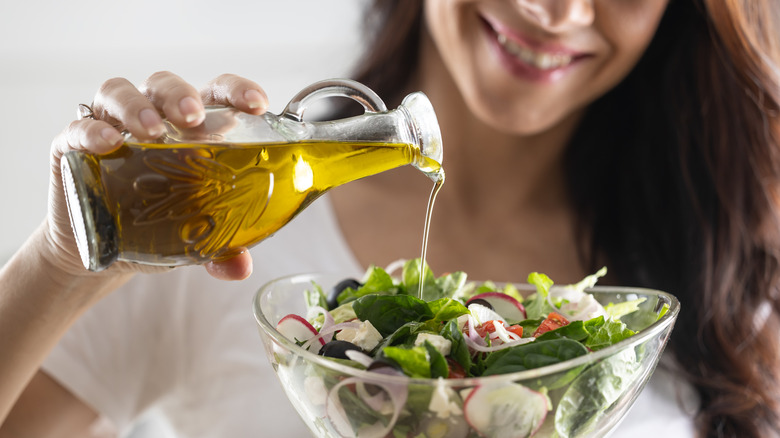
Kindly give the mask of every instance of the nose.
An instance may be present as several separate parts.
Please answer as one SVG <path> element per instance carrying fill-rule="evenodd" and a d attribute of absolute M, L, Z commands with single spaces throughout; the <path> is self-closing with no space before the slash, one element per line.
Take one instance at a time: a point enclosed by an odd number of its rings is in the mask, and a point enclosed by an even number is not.
<path fill-rule="evenodd" d="M 594 19 L 594 11 L 593 0 L 515 0 L 515 1 L 523 15 L 544 29 L 552 33 L 561 33 L 575 29 L 579 27 L 585 27 L 591 25 Z"/>

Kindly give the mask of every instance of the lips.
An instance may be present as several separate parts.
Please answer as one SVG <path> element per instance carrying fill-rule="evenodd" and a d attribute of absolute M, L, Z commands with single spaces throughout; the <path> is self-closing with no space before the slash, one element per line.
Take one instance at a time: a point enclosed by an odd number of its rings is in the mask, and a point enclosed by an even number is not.
<path fill-rule="evenodd" d="M 573 56 L 567 54 L 557 53 L 537 52 L 530 48 L 523 46 L 512 40 L 503 34 L 497 33 L 496 39 L 503 49 L 520 60 L 528 64 L 541 70 L 551 70 L 567 66 L 574 60 Z"/>
<path fill-rule="evenodd" d="M 499 24 L 483 18 L 485 29 L 501 62 L 513 75 L 529 80 L 540 81 L 553 81 L 563 76 L 571 67 L 587 57 L 584 53 L 573 50 L 558 44 L 546 43 L 531 39 Z"/>

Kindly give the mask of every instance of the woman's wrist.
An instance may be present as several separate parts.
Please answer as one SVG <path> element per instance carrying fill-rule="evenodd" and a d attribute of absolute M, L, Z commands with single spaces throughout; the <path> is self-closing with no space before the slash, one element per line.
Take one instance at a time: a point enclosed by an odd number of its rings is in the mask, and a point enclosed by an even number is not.
<path fill-rule="evenodd" d="M 52 304 L 56 304 L 63 311 L 69 310 L 79 313 L 119 286 L 132 276 L 132 273 L 109 270 L 99 273 L 91 272 L 83 268 L 78 260 L 74 260 L 59 247 L 50 233 L 48 223 L 44 221 L 0 272 L 0 284 L 11 282 L 11 286 L 20 289 L 36 289 L 25 292 L 41 300 L 45 300 Z"/>

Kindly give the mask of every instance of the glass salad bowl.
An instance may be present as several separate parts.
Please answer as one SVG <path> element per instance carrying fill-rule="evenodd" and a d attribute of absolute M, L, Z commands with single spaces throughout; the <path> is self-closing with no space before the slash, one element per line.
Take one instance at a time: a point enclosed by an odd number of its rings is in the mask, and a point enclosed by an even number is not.
<path fill-rule="evenodd" d="M 661 291 L 636 288 L 596 286 L 584 290 L 604 306 L 632 301 L 639 303 L 634 311 L 620 318 L 635 334 L 604 348 L 550 365 L 503 374 L 460 378 L 413 378 L 386 371 L 389 367 L 356 366 L 353 361 L 327 358 L 310 351 L 306 343 L 290 339 L 277 330 L 281 320 L 291 314 L 309 318 L 306 294 L 316 282 L 325 291 L 344 280 L 344 276 L 324 274 L 303 274 L 273 280 L 260 289 L 254 298 L 254 313 L 267 355 L 289 399 L 314 435 L 320 437 L 441 437 L 454 438 L 477 437 L 605 437 L 620 423 L 651 376 L 664 349 L 679 311 L 679 302 L 674 296 Z M 534 289 L 528 285 L 515 285 L 522 294 L 532 293 Z"/>

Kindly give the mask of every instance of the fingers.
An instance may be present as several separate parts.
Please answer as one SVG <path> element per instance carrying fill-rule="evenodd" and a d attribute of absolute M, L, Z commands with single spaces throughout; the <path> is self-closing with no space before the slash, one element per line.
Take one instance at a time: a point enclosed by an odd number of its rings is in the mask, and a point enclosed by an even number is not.
<path fill-rule="evenodd" d="M 119 131 L 106 121 L 89 119 L 81 119 L 73 122 L 55 138 L 52 144 L 52 151 L 55 157 L 60 157 L 69 150 L 80 149 L 85 149 L 91 152 L 98 153 L 107 153 L 117 148 L 121 145 L 123 138 Z"/>
<path fill-rule="evenodd" d="M 170 72 L 159 72 L 150 76 L 139 89 L 123 78 L 110 79 L 102 85 L 93 102 L 92 109 L 95 117 L 121 129 L 127 130 L 134 136 L 141 139 L 155 139 L 165 132 L 164 117 L 174 125 L 181 127 L 193 127 L 202 123 L 205 117 L 204 104 L 233 106 L 242 111 L 254 114 L 262 114 L 268 107 L 268 99 L 263 89 L 253 81 L 231 74 L 224 74 L 213 80 L 200 92 L 178 76 Z"/>
<path fill-rule="evenodd" d="M 251 275 L 253 269 L 252 258 L 248 251 L 244 251 L 238 255 L 228 260 L 217 262 L 209 262 L 204 265 L 208 273 L 215 278 L 222 280 L 243 280 L 247 278 Z"/>
<path fill-rule="evenodd" d="M 163 114 L 172 123 L 177 126 L 188 127 L 196 126 L 203 122 L 205 115 L 205 110 L 200 98 L 200 93 L 195 88 L 173 73 L 167 72 L 158 72 L 149 77 L 145 82 L 140 90 L 159 112 Z"/>
<path fill-rule="evenodd" d="M 201 92 L 202 101 L 206 104 L 213 105 L 223 105 L 232 106 L 242 111 L 253 114 L 262 114 L 268 109 L 268 99 L 265 92 L 257 83 L 242 77 L 231 74 L 223 74 L 211 81 Z"/>
<path fill-rule="evenodd" d="M 114 78 L 106 81 L 101 87 L 96 95 L 92 105 L 92 109 L 95 117 L 130 132 L 134 136 L 141 139 L 154 139 L 165 133 L 165 126 L 158 110 L 146 96 L 125 78 Z"/>

